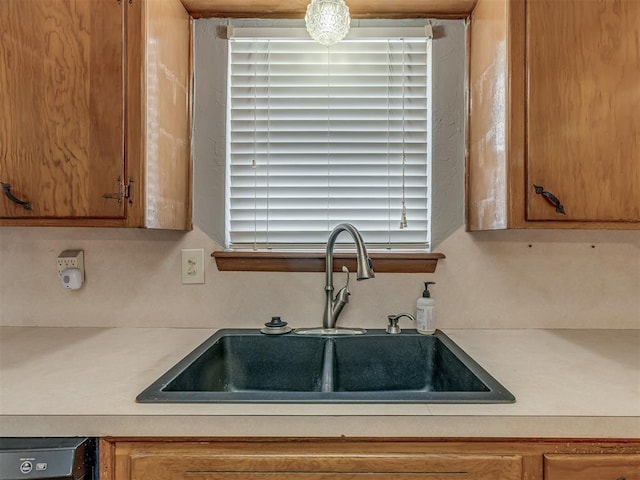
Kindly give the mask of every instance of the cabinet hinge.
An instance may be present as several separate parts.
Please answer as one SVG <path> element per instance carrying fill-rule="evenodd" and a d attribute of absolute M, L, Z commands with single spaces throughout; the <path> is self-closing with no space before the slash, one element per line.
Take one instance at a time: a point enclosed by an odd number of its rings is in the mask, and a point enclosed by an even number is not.
<path fill-rule="evenodd" d="M 117 178 L 118 185 L 118 192 L 112 193 L 105 193 L 102 197 L 106 199 L 116 199 L 119 205 L 122 204 L 124 198 L 128 199 L 128 202 L 131 206 L 133 203 L 133 192 L 132 185 L 134 182 L 134 177 L 128 177 L 128 183 L 125 184 L 121 176 Z"/>

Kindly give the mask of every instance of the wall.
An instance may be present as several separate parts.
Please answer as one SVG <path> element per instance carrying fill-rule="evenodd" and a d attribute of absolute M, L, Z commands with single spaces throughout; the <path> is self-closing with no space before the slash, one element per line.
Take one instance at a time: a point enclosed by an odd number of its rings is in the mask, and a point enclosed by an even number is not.
<path fill-rule="evenodd" d="M 207 261 L 205 285 L 182 285 L 180 278 L 180 248 L 204 248 L 207 253 L 216 248 L 216 243 L 198 229 L 186 234 L 171 232 L 115 229 L 0 227 L 0 321 L 3 325 L 90 326 L 258 327 L 272 315 L 281 315 L 294 326 L 320 325 L 324 297 L 322 273 L 255 273 L 217 272 L 213 260 Z M 446 255 L 434 274 L 379 274 L 375 279 L 352 283 L 352 297 L 340 321 L 342 325 L 384 327 L 386 314 L 413 310 L 424 279 L 436 281 L 433 291 L 438 310 L 438 325 L 443 328 L 640 328 L 640 231 L 506 231 L 486 233 L 468 233 L 460 228 L 437 248 Z M 80 291 L 68 291 L 59 286 L 54 261 L 61 250 L 82 247 L 85 251 L 86 283 Z"/>

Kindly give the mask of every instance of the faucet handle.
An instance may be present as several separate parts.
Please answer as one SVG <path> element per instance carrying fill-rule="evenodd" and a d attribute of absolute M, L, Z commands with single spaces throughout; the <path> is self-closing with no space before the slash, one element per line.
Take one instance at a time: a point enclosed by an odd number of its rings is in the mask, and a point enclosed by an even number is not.
<path fill-rule="evenodd" d="M 349 286 L 350 272 L 346 266 L 342 266 L 342 270 L 346 275 L 346 282 L 345 286 L 340 289 L 336 294 L 335 301 L 344 303 L 348 303 L 348 297 L 350 293 L 348 286 Z"/>
<path fill-rule="evenodd" d="M 407 317 L 411 320 L 415 322 L 415 319 L 413 315 L 408 313 L 402 313 L 394 315 L 388 315 L 388 321 L 389 323 L 385 331 L 390 334 L 399 334 L 401 331 L 401 329 L 398 322 L 401 317 Z"/>
<path fill-rule="evenodd" d="M 348 268 L 344 265 L 342 267 L 342 273 L 343 271 L 346 275 L 346 282 L 345 287 L 348 291 L 349 282 L 350 278 L 350 272 Z"/>

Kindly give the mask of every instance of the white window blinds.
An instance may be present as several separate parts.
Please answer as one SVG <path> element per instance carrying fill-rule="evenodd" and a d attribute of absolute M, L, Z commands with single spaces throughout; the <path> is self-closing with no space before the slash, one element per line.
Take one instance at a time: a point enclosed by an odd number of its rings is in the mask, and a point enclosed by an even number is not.
<path fill-rule="evenodd" d="M 230 41 L 229 58 L 227 224 L 227 240 L 229 248 L 308 248 L 323 247 L 333 226 L 343 222 L 355 224 L 370 248 L 427 248 L 429 239 L 429 93 L 429 44 L 426 38 L 343 41 L 328 48 L 317 43 L 296 39 L 246 39 Z M 404 198 L 408 226 L 400 228 Z"/>

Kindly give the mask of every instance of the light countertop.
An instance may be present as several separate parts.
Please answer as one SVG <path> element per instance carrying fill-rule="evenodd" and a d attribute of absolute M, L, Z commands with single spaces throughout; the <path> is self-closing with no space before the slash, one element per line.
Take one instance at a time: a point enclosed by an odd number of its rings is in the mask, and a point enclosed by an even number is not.
<path fill-rule="evenodd" d="M 446 334 L 516 396 L 516 403 L 483 405 L 405 404 L 136 404 L 135 396 L 212 334 L 216 330 L 156 328 L 74 328 L 0 327 L 0 436 L 238 436 L 471 437 L 640 438 L 640 330 L 445 330 Z"/>

